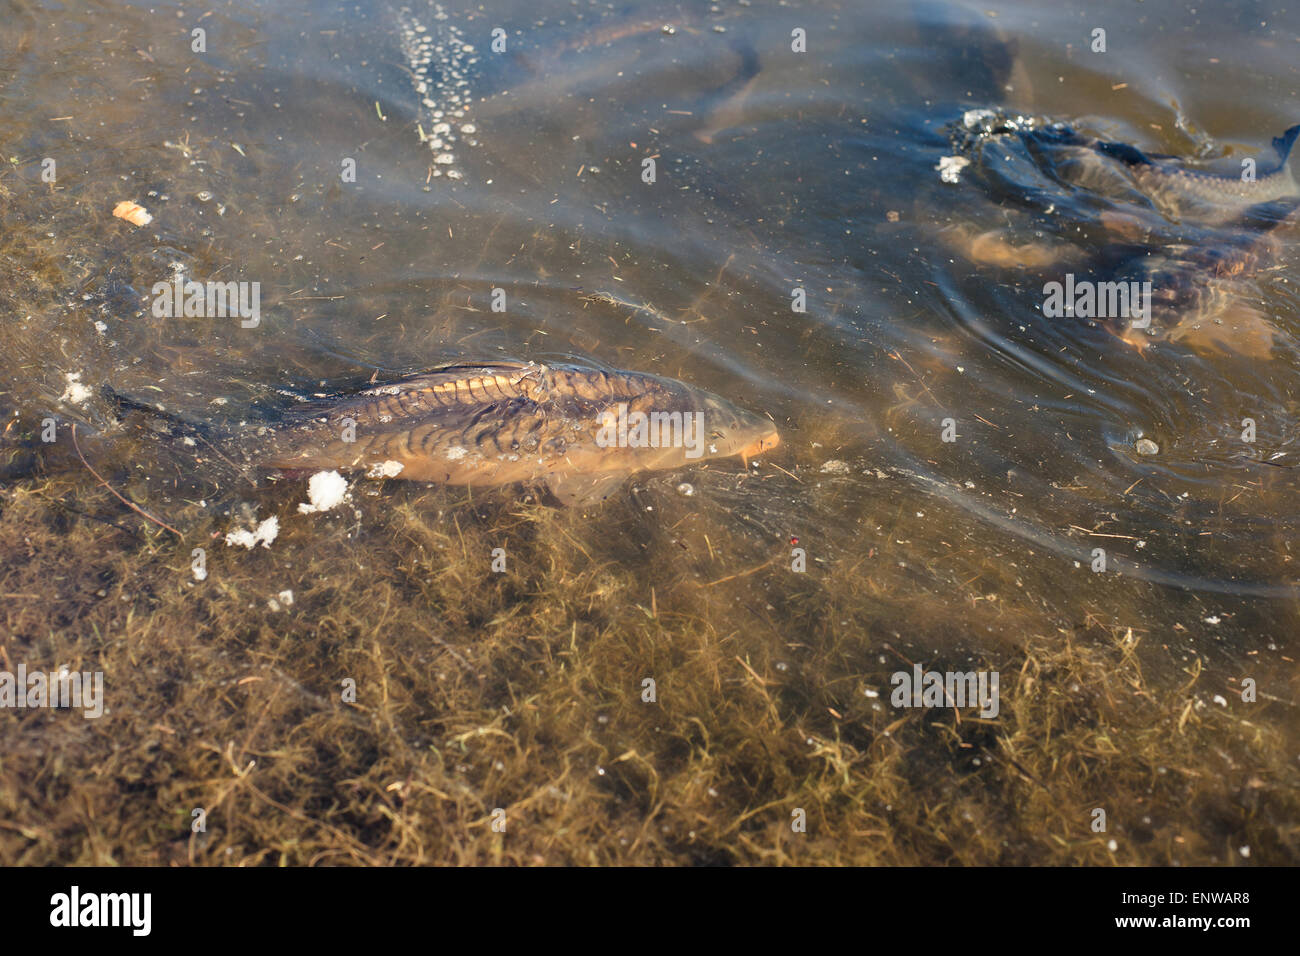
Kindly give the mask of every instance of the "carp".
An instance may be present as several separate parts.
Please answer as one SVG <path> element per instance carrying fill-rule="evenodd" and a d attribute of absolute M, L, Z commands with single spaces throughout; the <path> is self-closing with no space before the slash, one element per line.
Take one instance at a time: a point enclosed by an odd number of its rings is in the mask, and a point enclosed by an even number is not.
<path fill-rule="evenodd" d="M 954 128 L 953 142 L 959 151 L 979 161 L 986 141 L 1017 137 L 1039 172 L 1070 190 L 1069 196 L 1040 186 L 1038 199 L 1061 241 L 1019 246 L 994 230 L 971 237 L 975 230 L 950 228 L 945 235 L 970 261 L 1007 268 L 1084 272 L 1098 286 L 1124 285 L 1146 290 L 1138 321 L 1108 321 L 1104 326 L 1130 345 L 1144 350 L 1157 342 L 1182 343 L 1202 352 L 1267 359 L 1275 341 L 1275 328 L 1259 305 L 1253 282 L 1282 267 L 1288 235 L 1300 221 L 1300 174 L 1293 148 L 1300 133 L 1299 124 L 1271 141 L 1277 159 L 1256 163 L 1252 157 L 1231 175 L 1195 167 L 1175 157 L 1149 154 L 1131 145 L 1084 135 L 1068 125 L 1005 115 L 992 110 L 975 110 Z M 1073 223 L 1058 215 L 1058 203 L 1090 216 Z M 1088 230 L 1098 244 L 1090 249 L 1065 237 Z"/>
<path fill-rule="evenodd" d="M 1036 133 L 1039 138 L 1076 147 L 1084 158 L 1112 160 L 1129 174 L 1137 188 L 1163 215 L 1172 220 L 1188 219 L 1203 224 L 1222 224 L 1237 218 L 1254 206 L 1300 197 L 1300 181 L 1297 177 L 1293 149 L 1300 127 L 1296 124 L 1271 141 L 1277 157 L 1276 163 L 1262 169 L 1257 168 L 1253 157 L 1246 158 L 1243 168 L 1230 174 L 1190 168 L 1178 157 L 1146 153 L 1130 145 L 1080 135 L 1068 127 L 1056 126 Z"/>
<path fill-rule="evenodd" d="M 447 366 L 320 403 L 276 426 L 266 450 L 252 458 L 259 465 L 293 472 L 322 469 L 363 472 L 370 477 L 388 477 L 474 487 L 542 484 L 563 504 L 601 500 L 635 472 L 667 470 L 737 455 L 746 460 L 779 446 L 780 436 L 770 419 L 742 410 L 716 395 L 675 380 L 644 373 L 558 365 L 503 363 Z"/>

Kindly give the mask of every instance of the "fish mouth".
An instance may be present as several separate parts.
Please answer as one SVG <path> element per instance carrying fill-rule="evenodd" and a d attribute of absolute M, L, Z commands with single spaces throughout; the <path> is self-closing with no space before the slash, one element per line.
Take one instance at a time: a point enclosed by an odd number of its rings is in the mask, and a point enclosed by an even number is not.
<path fill-rule="evenodd" d="M 742 458 L 743 462 L 747 465 L 750 458 L 754 458 L 779 446 L 781 442 L 779 434 L 775 429 L 742 448 L 738 453 Z"/>

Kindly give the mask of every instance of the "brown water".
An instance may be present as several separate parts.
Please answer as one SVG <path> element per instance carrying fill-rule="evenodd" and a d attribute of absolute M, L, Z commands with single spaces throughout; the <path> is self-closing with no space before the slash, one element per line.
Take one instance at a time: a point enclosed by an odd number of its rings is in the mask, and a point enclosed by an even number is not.
<path fill-rule="evenodd" d="M 394 514 L 455 537 L 468 521 L 484 535 L 483 555 L 464 548 L 465 589 L 481 588 L 491 543 L 518 525 L 551 528 L 524 556 L 524 581 L 487 616 L 456 616 L 413 585 L 391 595 L 398 622 L 433 618 L 441 644 L 474 645 L 489 624 L 519 612 L 539 634 L 578 635 L 579 608 L 538 601 L 537 575 L 593 563 L 617 578 L 620 605 L 655 620 L 677 599 L 690 606 L 667 632 L 726 640 L 727 682 L 746 679 L 737 659 L 779 685 L 793 665 L 801 683 L 773 707 L 795 738 L 854 738 L 842 724 L 804 727 L 863 700 L 862 677 L 906 660 L 993 662 L 1009 683 L 1024 647 L 1140 641 L 1144 697 L 1223 709 L 1266 730 L 1269 772 L 1235 754 L 1232 769 L 1286 794 L 1297 785 L 1296 667 L 1300 321 L 1295 232 L 1279 230 L 1265 270 L 1243 287 L 1273 336 L 1266 357 L 1213 353 L 1167 342 L 1139 351 L 1085 320 L 1043 318 L 1041 286 L 1069 269 L 1055 264 L 999 268 L 963 258 L 953 238 L 996 231 L 1012 245 L 1074 246 L 1079 274 L 1099 251 L 1096 196 L 1064 185 L 1017 140 L 989 142 L 954 184 L 936 171 L 969 109 L 1021 111 L 1149 151 L 1234 164 L 1300 120 L 1300 19 L 1268 4 L 1227 4 L 1193 14 L 1181 5 L 1105 3 L 1083 12 L 1024 4 L 496 4 L 486 10 L 398 2 L 187 5 L 0 0 L 1 405 L 10 426 L 8 494 L 34 494 L 48 513 L 10 507 L 11 518 L 102 533 L 94 555 L 140 618 L 162 613 L 129 582 L 194 608 L 204 643 L 177 650 L 178 666 L 208 667 L 261 624 L 319 642 L 329 602 L 365 592 L 389 553 L 413 547 Z M 521 517 L 513 491 L 487 498 L 390 482 L 356 484 L 344 518 L 298 514 L 304 486 L 243 477 L 220 453 L 303 399 L 460 360 L 574 361 L 678 377 L 775 419 L 783 449 L 758 464 L 642 476 L 602 511 Z M 260 282 L 261 319 L 155 317 L 151 288 L 178 273 L 196 280 Z M 81 632 L 89 590 L 57 590 L 20 601 L 3 637 L 10 656 L 53 663 L 38 642 Z M 1268 862 L 1296 861 L 1294 821 L 1277 804 L 1181 859 L 1224 862 L 1252 838 Z M 122 424 L 104 387 L 204 427 L 210 446 Z M 45 417 L 76 424 L 88 465 L 181 537 L 177 541 L 97 487 L 63 431 L 34 461 L 29 451 Z M 485 709 L 508 705 L 519 676 L 492 655 L 475 663 Z M 270 550 L 227 549 L 219 538 L 257 513 L 282 529 Z M 11 554 L 8 593 L 31 595 L 40 553 Z M 732 692 L 721 684 L 687 719 L 716 729 Z M 704 859 L 771 859 L 719 835 Z M 110 214 L 121 199 L 143 204 L 154 221 L 137 229 Z M 285 587 L 297 591 L 293 622 L 262 609 Z M 340 646 L 370 647 L 389 631 L 361 623 Z M 210 548 L 211 578 L 193 581 L 189 554 Z M 790 571 L 792 537 L 808 552 L 808 572 Z M 1261 704 L 1238 701 L 1242 678 L 1258 681 Z M 734 798 L 736 816 L 765 801 L 749 789 Z M 310 665 L 280 648 L 276 666 L 292 670 Z M 1108 52 L 1090 51 L 1093 28 L 1107 29 Z M 793 28 L 807 30 L 807 53 L 790 51 Z M 206 53 L 191 52 L 193 28 L 206 30 Z M 923 777 L 934 756 L 919 755 L 908 772 Z M 491 51 L 496 26 L 506 29 L 506 52 Z M 922 848 L 911 862 L 954 859 Z M 1158 813 L 1182 819 L 1169 793 Z"/>

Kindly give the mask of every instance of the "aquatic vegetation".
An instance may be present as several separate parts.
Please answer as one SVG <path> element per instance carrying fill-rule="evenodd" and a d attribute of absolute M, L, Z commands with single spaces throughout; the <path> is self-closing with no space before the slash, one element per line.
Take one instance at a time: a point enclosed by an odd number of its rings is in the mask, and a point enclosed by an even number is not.
<path fill-rule="evenodd" d="M 904 596 L 870 539 L 813 578 L 771 567 L 728 582 L 732 560 L 705 547 L 727 537 L 716 516 L 674 533 L 681 562 L 667 567 L 632 543 L 641 519 L 633 508 L 615 507 L 593 540 L 588 515 L 497 500 L 469 505 L 448 490 L 405 487 L 362 518 L 362 539 L 350 514 L 290 527 L 271 550 L 213 549 L 205 582 L 191 580 L 188 551 L 52 507 L 77 489 L 66 477 L 4 493 L 0 548 L 42 557 L 4 565 L 9 655 L 103 668 L 112 725 L 45 719 L 39 733 L 15 711 L 0 712 L 7 744 L 0 793 L 10 826 L 0 831 L 0 856 L 12 863 L 461 863 L 1122 863 L 1226 862 L 1247 845 L 1256 861 L 1293 859 L 1300 847 L 1269 820 L 1294 819 L 1297 808 L 1286 762 L 1295 736 L 1208 698 L 1221 692 L 1195 659 L 1142 660 L 1151 637 L 1094 616 L 1054 631 L 1026 631 L 1041 615 L 1019 590 L 966 591 L 967 620 L 959 627 L 922 592 L 879 610 L 882 595 Z M 1007 638 L 986 656 L 925 656 L 930 667 L 999 669 L 1003 702 L 997 721 L 951 710 L 898 712 L 889 706 L 890 676 L 925 652 L 890 633 L 900 627 L 912 633 L 998 632 Z M 1096 805 L 1110 808 L 1110 832 L 1090 834 L 1086 814 Z M 52 773 L 40 771 L 52 749 L 77 756 Z M 190 834 L 190 809 L 206 807 L 208 831 Z M 496 807 L 505 808 L 508 837 L 489 826 Z M 507 570 L 492 573 L 490 552 L 504 545 Z M 791 832 L 793 810 L 807 812 L 807 833 Z M 757 647 L 742 636 L 753 630 L 780 638 Z M 360 559 L 365 569 L 341 578 L 335 568 Z M 356 701 L 344 702 L 344 680 L 356 681 Z M 92 779 L 75 769 L 85 761 L 101 768 Z M 194 528 L 199 541 L 221 523 Z"/>

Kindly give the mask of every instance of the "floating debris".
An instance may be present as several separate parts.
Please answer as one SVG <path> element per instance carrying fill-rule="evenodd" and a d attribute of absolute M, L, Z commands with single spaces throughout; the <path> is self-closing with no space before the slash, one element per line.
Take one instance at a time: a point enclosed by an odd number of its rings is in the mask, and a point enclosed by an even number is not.
<path fill-rule="evenodd" d="M 286 610 L 293 605 L 294 601 L 293 590 L 287 589 L 279 592 L 277 596 L 269 599 L 267 603 L 269 609 L 273 612 L 278 612 L 282 610 Z"/>
<path fill-rule="evenodd" d="M 963 124 L 967 130 L 981 129 L 998 120 L 998 114 L 990 109 L 970 109 L 963 114 Z"/>
<path fill-rule="evenodd" d="M 405 466 L 402 462 L 394 460 L 385 460 L 387 461 L 373 464 L 366 473 L 366 478 L 389 478 L 398 476 L 403 470 Z"/>
<path fill-rule="evenodd" d="M 81 382 L 81 373 L 65 373 L 66 388 L 60 396 L 60 400 L 83 406 L 92 396 L 93 392 Z"/>
<path fill-rule="evenodd" d="M 265 548 L 269 548 L 278 535 L 279 529 L 278 518 L 273 516 L 262 521 L 254 530 L 244 529 L 239 529 L 229 532 L 225 537 L 226 546 L 241 546 L 251 550 L 255 545 L 260 544 Z"/>
<path fill-rule="evenodd" d="M 119 201 L 113 209 L 113 216 L 123 219 L 138 227 L 146 226 L 152 222 L 153 217 L 145 208 L 132 201 Z"/>
<path fill-rule="evenodd" d="M 945 156 L 940 158 L 939 163 L 934 168 L 939 171 L 942 181 L 950 183 L 957 183 L 960 179 L 960 174 L 963 169 L 970 165 L 971 160 L 960 156 Z"/>
<path fill-rule="evenodd" d="M 348 488 L 346 479 L 337 471 L 323 471 L 311 476 L 308 485 L 309 503 L 300 503 L 298 507 L 299 513 L 308 514 L 328 511 L 336 507 L 345 500 Z"/>

